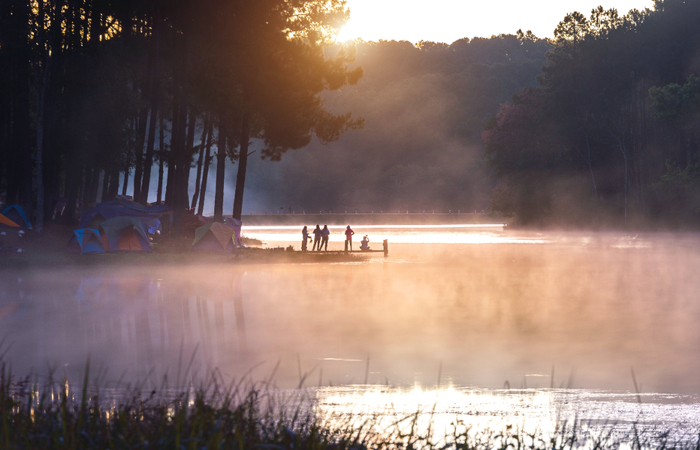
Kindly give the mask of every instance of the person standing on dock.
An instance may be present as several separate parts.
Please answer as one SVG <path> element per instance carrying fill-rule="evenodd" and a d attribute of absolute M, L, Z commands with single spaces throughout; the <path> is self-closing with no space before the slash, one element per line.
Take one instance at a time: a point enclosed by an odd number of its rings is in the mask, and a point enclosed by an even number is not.
<path fill-rule="evenodd" d="M 350 227 L 349 225 L 348 225 L 345 231 L 346 241 L 348 243 L 346 246 L 346 251 L 347 249 L 347 245 L 349 245 L 350 251 L 352 251 L 352 237 L 355 233 L 354 232 Z"/>
<path fill-rule="evenodd" d="M 324 227 L 321 231 L 322 240 L 320 245 L 319 250 L 325 245 L 325 249 L 323 250 L 327 251 L 327 249 L 329 238 L 330 232 L 328 229 L 327 225 L 324 225 Z"/>
<path fill-rule="evenodd" d="M 307 251 L 307 241 L 311 239 L 308 232 L 307 227 L 305 225 L 302 231 L 302 240 L 301 249 L 303 252 Z"/>
<path fill-rule="evenodd" d="M 313 231 L 314 237 L 312 251 L 315 251 L 320 250 L 321 242 L 321 237 L 322 231 L 321 233 L 320 225 L 317 224 L 315 229 Z"/>

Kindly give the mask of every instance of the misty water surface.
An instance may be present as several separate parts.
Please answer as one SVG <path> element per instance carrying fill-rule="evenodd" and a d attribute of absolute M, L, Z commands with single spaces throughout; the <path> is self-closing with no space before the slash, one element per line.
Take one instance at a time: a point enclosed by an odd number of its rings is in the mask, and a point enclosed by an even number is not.
<path fill-rule="evenodd" d="M 338 264 L 269 264 L 138 268 L 58 269 L 0 274 L 0 325 L 5 359 L 17 374 L 46 374 L 48 370 L 80 380 L 88 354 L 93 368 L 106 368 L 105 385 L 121 377 L 150 380 L 155 386 L 166 372 L 170 380 L 187 375 L 202 376 L 208 369 L 219 368 L 226 377 L 272 378 L 282 388 L 323 386 L 329 394 L 358 396 L 342 387 L 357 385 L 388 386 L 401 390 L 442 388 L 457 389 L 542 389 L 550 395 L 566 388 L 634 393 L 633 368 L 640 392 L 695 395 L 700 387 L 700 301 L 700 237 L 696 235 L 557 234 L 504 231 L 499 228 L 419 229 L 354 227 L 359 236 L 370 233 L 374 244 L 387 237 L 392 242 L 388 259 L 378 253 L 361 262 Z M 246 230 L 244 234 L 265 239 L 267 246 L 296 245 L 297 230 Z M 331 247 L 340 248 L 343 242 L 331 239 Z M 695 402 L 694 397 L 682 397 L 682 402 Z M 332 229 L 335 238 L 342 229 Z"/>

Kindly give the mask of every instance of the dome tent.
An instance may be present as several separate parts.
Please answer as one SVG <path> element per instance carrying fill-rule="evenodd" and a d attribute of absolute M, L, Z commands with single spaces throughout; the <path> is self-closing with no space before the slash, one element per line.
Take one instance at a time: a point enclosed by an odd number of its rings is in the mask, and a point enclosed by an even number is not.
<path fill-rule="evenodd" d="M 96 229 L 86 228 L 74 230 L 73 234 L 69 242 L 67 250 L 70 252 L 83 254 L 98 253 L 105 253 L 103 241 L 99 233 Z"/>
<path fill-rule="evenodd" d="M 123 216 L 119 216 L 106 220 L 99 225 L 102 230 L 101 235 L 106 250 L 111 252 L 120 251 L 136 251 L 151 252 L 152 250 L 150 243 L 146 234 L 146 228 L 142 221 L 136 218 Z"/>
<path fill-rule="evenodd" d="M 161 226 L 160 220 L 161 216 L 161 212 L 152 212 L 147 209 L 137 209 L 127 206 L 129 203 L 113 201 L 99 203 L 92 208 L 86 210 L 81 214 L 80 225 L 81 228 L 91 228 L 98 229 L 101 223 L 106 220 L 121 216 L 131 217 L 139 219 L 148 226 L 147 231 L 152 234 L 159 230 Z"/>
<path fill-rule="evenodd" d="M 215 222 L 195 229 L 195 238 L 192 245 L 192 249 L 199 250 L 224 252 L 233 250 L 234 246 L 233 240 L 234 230 L 231 228 L 219 222 Z"/>
<path fill-rule="evenodd" d="M 0 227 L 5 227 L 20 228 L 19 224 L 13 221 L 2 214 L 0 214 Z"/>
<path fill-rule="evenodd" d="M 2 210 L 1 214 L 12 222 L 16 223 L 20 228 L 27 229 L 31 229 L 32 226 L 27 217 L 24 211 L 21 206 L 17 205 L 10 205 Z M 8 224 L 7 226 L 13 226 Z"/>

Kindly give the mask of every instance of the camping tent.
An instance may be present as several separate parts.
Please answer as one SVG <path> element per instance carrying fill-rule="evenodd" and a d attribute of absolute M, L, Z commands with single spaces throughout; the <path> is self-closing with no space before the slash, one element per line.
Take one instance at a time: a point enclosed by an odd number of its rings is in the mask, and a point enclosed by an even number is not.
<path fill-rule="evenodd" d="M 242 247 L 241 234 L 242 221 L 236 219 L 231 217 L 226 217 L 224 220 L 225 224 L 229 227 L 234 231 L 234 243 L 237 248 Z"/>
<path fill-rule="evenodd" d="M 106 220 L 121 216 L 132 217 L 137 218 L 148 225 L 147 231 L 155 233 L 156 230 L 160 229 L 160 222 L 161 212 L 151 212 L 139 210 L 130 207 L 124 202 L 110 201 L 99 203 L 94 207 L 84 211 L 81 215 L 80 224 L 80 228 L 93 228 L 98 229 L 100 224 Z"/>
<path fill-rule="evenodd" d="M 104 245 L 99 233 L 96 229 L 86 228 L 75 230 L 74 231 L 68 245 L 68 251 L 76 253 L 86 254 L 91 253 L 105 253 Z"/>
<path fill-rule="evenodd" d="M 123 216 L 119 216 L 103 221 L 100 226 L 102 230 L 101 235 L 106 251 L 141 251 L 148 252 L 152 251 L 146 232 L 145 225 L 137 218 Z"/>
<path fill-rule="evenodd" d="M 31 224 L 27 218 L 24 211 L 21 206 L 17 205 L 10 205 L 5 208 L 1 213 L 8 219 L 18 225 L 19 227 L 24 229 L 31 228 Z"/>
<path fill-rule="evenodd" d="M 234 246 L 232 237 L 234 233 L 232 229 L 222 223 L 215 222 L 195 229 L 195 238 L 191 248 L 198 250 L 203 250 L 224 252 L 233 250 Z"/>
<path fill-rule="evenodd" d="M 5 227 L 20 228 L 19 224 L 16 223 L 5 216 L 1 214 L 0 215 L 0 227 Z"/>

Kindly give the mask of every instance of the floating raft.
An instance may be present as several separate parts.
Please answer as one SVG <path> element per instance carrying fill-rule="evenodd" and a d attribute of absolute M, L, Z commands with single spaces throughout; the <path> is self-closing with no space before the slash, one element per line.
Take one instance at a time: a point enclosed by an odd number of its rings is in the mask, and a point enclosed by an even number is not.
<path fill-rule="evenodd" d="M 383 249 L 379 250 L 374 249 L 368 250 L 348 250 L 348 241 L 345 241 L 345 250 L 334 250 L 314 251 L 308 250 L 304 253 L 325 254 L 333 254 L 356 253 L 364 254 L 369 253 L 383 253 L 385 257 L 388 256 L 388 239 L 384 239 L 382 245 Z"/>

